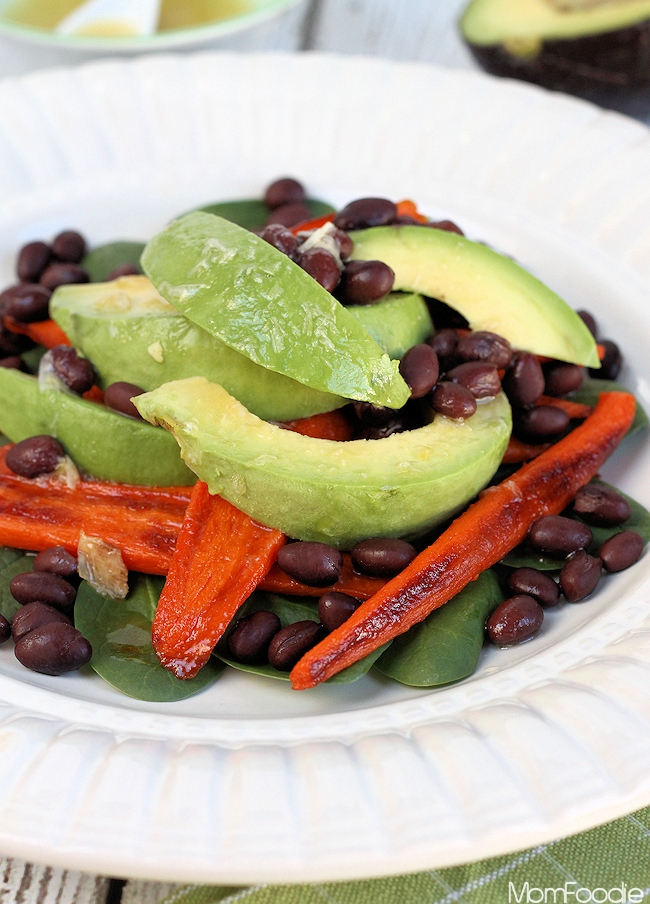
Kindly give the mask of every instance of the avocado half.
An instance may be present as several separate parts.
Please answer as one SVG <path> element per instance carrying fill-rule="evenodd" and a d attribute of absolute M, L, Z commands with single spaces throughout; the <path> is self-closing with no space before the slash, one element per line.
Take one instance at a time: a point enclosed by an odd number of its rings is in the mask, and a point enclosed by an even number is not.
<path fill-rule="evenodd" d="M 487 484 L 500 463 L 511 432 L 511 409 L 503 393 L 479 405 L 477 412 L 464 422 L 438 416 L 429 425 L 382 439 L 339 442 L 312 438 L 282 429 L 256 417 L 218 385 L 198 377 L 166 384 L 133 400 L 144 419 L 166 428 L 177 438 L 184 461 L 209 488 L 264 525 L 277 528 L 293 538 L 324 542 L 347 550 L 362 538 L 416 536 L 454 515 Z"/>
<path fill-rule="evenodd" d="M 643 116 L 650 108 L 650 28 L 650 0 L 471 0 L 459 22 L 462 36 L 479 64 L 492 74 L 526 80 L 550 89 L 569 92 L 608 107 Z"/>

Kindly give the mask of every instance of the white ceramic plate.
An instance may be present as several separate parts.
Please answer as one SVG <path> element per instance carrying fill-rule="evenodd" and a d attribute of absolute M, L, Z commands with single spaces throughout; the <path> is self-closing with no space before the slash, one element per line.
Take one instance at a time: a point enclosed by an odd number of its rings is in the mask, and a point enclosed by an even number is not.
<path fill-rule="evenodd" d="M 208 691 L 180 705 L 151 705 L 122 697 L 94 676 L 74 675 L 51 680 L 19 668 L 8 645 L 0 649 L 0 853 L 94 872 L 182 881 L 238 883 L 338 879 L 437 867 L 521 848 L 605 821 L 650 802 L 650 559 L 607 581 L 590 601 L 549 612 L 541 637 L 517 649 L 487 652 L 477 675 L 457 686 L 432 692 L 414 690 L 369 677 L 354 685 L 297 693 L 286 686 L 230 671 Z M 19 244 L 74 225 L 95 243 L 118 237 L 147 237 L 180 210 L 215 199 L 258 196 L 267 182 L 285 173 L 302 177 L 313 194 L 339 202 L 363 195 L 415 198 L 429 214 L 456 219 L 468 232 L 515 256 L 575 305 L 592 309 L 606 333 L 622 342 L 630 364 L 624 378 L 650 403 L 650 138 L 646 127 L 574 100 L 475 74 L 375 61 L 308 56 L 203 55 L 94 64 L 5 82 L 0 88 L 0 277 L 7 284 Z M 649 441 L 638 436 L 607 463 L 606 476 L 649 506 Z"/>
<path fill-rule="evenodd" d="M 158 32 L 148 37 L 92 37 L 61 35 L 51 31 L 22 26 L 3 18 L 3 9 L 11 0 L 0 0 L 0 36 L 13 39 L 19 42 L 69 52 L 72 61 L 84 52 L 105 53 L 129 53 L 195 47 L 226 37 L 259 24 L 278 15 L 299 0 L 247 0 L 247 9 L 214 22 L 194 27 Z"/>

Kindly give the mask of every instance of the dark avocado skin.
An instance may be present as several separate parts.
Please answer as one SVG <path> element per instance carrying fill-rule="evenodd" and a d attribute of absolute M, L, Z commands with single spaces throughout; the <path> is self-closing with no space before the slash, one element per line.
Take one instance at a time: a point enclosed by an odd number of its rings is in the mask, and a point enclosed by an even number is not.
<path fill-rule="evenodd" d="M 543 42 L 541 52 L 533 58 L 525 59 L 511 54 L 503 45 L 481 46 L 466 42 L 475 59 L 483 69 L 492 74 L 531 82 L 548 89 L 572 94 L 606 107 L 638 117 L 650 115 L 650 19 L 634 25 L 604 33 L 577 38 L 548 40 Z"/>

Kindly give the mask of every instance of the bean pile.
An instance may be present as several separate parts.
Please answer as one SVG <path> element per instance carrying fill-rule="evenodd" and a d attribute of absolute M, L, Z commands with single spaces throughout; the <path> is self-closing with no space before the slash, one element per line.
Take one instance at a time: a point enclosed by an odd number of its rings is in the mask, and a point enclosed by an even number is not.
<path fill-rule="evenodd" d="M 320 622 L 305 620 L 282 627 L 278 616 L 268 610 L 261 610 L 237 621 L 228 637 L 228 647 L 234 659 L 247 664 L 268 664 L 281 671 L 290 671 L 298 660 L 327 634 L 336 629 L 350 617 L 361 603 L 357 598 L 331 589 L 319 598 L 317 610 Z M 344 563 L 341 552 L 325 543 L 298 541 L 283 546 L 278 555 L 278 565 L 289 575 L 304 584 L 314 587 L 330 587 L 336 583 Z M 412 545 L 403 540 L 375 538 L 362 541 L 351 550 L 351 558 L 356 571 L 374 577 L 393 577 L 404 569 L 418 554 Z"/>
<path fill-rule="evenodd" d="M 78 584 L 77 559 L 61 547 L 53 547 L 38 554 L 33 561 L 33 571 L 16 575 L 11 581 L 9 590 L 12 596 L 22 606 L 10 622 L 0 615 L 0 643 L 6 641 L 13 635 L 15 656 L 23 666 L 33 671 L 54 676 L 77 670 L 90 661 L 92 654 L 91 645 L 74 626 L 72 619 Z"/>

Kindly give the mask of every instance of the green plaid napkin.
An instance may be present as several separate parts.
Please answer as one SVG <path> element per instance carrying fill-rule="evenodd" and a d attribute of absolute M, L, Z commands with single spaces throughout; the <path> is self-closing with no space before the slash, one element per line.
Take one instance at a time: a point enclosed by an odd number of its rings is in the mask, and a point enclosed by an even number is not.
<path fill-rule="evenodd" d="M 248 904 L 457 904 L 624 904 L 650 900 L 650 807 L 624 818 L 581 834 L 513 854 L 456 867 L 397 877 L 353 882 L 274 886 L 260 885 L 243 888 L 207 886 L 184 886 L 166 898 L 163 904 L 232 904 L 239 901 Z"/>

